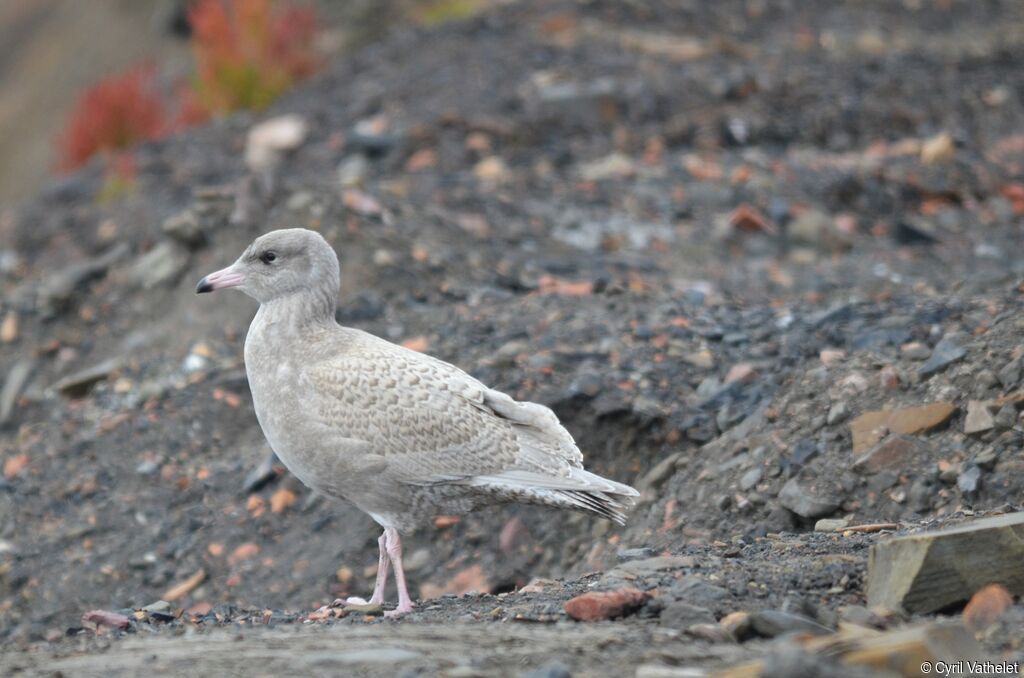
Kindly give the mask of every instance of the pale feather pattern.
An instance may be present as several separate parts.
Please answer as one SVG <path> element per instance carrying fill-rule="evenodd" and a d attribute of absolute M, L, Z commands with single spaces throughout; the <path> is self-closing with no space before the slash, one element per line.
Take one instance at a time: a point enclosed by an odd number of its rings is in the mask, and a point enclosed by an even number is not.
<path fill-rule="evenodd" d="M 484 505 L 505 502 L 532 503 L 592 512 L 621 523 L 637 491 L 582 469 L 583 454 L 549 407 L 517 400 L 487 386 L 451 364 L 402 347 L 358 330 L 339 326 L 333 318 L 334 296 L 339 282 L 336 254 L 319 235 L 299 228 L 262 235 L 229 270 L 245 273 L 244 291 L 262 302 L 245 339 L 245 362 L 256 415 L 271 447 L 298 478 L 321 493 L 350 500 L 384 526 L 406 531 L 440 514 L 466 513 Z M 279 268 L 261 263 L 259 257 L 270 248 L 276 251 L 283 262 Z"/>

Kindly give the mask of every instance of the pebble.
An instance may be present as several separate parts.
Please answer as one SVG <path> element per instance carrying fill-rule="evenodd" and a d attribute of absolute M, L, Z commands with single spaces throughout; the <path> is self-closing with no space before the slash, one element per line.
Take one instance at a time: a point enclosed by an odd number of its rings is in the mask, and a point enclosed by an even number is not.
<path fill-rule="evenodd" d="M 981 433 L 990 430 L 995 427 L 996 423 L 994 418 L 990 410 L 991 405 L 991 401 L 982 401 L 972 400 L 968 402 L 966 415 L 964 425 L 964 433 L 969 434 Z"/>
<path fill-rule="evenodd" d="M 3 387 L 0 391 L 0 426 L 4 425 L 11 419 L 18 398 L 35 369 L 35 361 L 30 359 L 22 359 L 15 363 L 8 372 Z"/>
<path fill-rule="evenodd" d="M 339 165 L 337 171 L 339 183 L 342 189 L 359 187 L 364 180 L 368 171 L 369 165 L 367 158 L 361 153 L 357 153 L 344 158 Z"/>
<path fill-rule="evenodd" d="M 627 562 L 637 560 L 649 559 L 656 556 L 657 552 L 653 547 L 640 547 L 625 549 L 620 549 L 617 554 L 617 557 L 620 562 Z"/>
<path fill-rule="evenodd" d="M 630 614 L 644 605 L 651 595 L 634 588 L 623 588 L 614 591 L 586 593 L 571 599 L 564 604 L 565 611 L 570 617 L 578 621 L 595 621 L 616 618 Z"/>
<path fill-rule="evenodd" d="M 815 524 L 814 530 L 817 532 L 823 532 L 827 533 L 834 532 L 839 532 L 848 527 L 850 522 L 849 518 L 835 519 L 826 519 L 819 519 Z"/>
<path fill-rule="evenodd" d="M 918 372 L 921 377 L 928 377 L 943 370 L 951 364 L 963 358 L 966 354 L 966 350 L 962 347 L 953 339 L 947 336 L 942 339 L 935 347 L 931 355 L 924 365 L 919 368 Z"/>
<path fill-rule="evenodd" d="M 921 361 L 927 360 L 931 355 L 932 351 L 925 343 L 915 341 L 903 344 L 900 349 L 901 356 L 906 359 L 910 360 Z"/>
<path fill-rule="evenodd" d="M 172 240 L 163 240 L 146 253 L 140 256 L 128 270 L 128 277 L 133 283 L 146 290 L 175 283 L 188 266 L 189 262 L 189 253 Z"/>
<path fill-rule="evenodd" d="M 285 153 L 298 147 L 305 141 L 308 131 L 308 126 L 304 118 L 297 114 L 288 114 L 268 119 L 251 127 L 247 137 L 245 153 L 245 160 L 250 169 L 259 171 L 269 169 L 279 162 Z"/>
<path fill-rule="evenodd" d="M 169 237 L 189 248 L 196 249 L 205 245 L 208 240 L 206 232 L 204 231 L 196 213 L 191 209 L 186 209 L 166 219 L 162 225 L 162 231 Z"/>
<path fill-rule="evenodd" d="M 794 632 L 804 632 L 816 635 L 823 635 L 831 633 L 830 629 L 802 615 L 776 610 L 762 610 L 752 614 L 750 621 L 752 629 L 759 635 L 770 638 L 776 637 L 785 633 Z"/>
<path fill-rule="evenodd" d="M 997 377 L 1004 389 L 1011 389 L 1020 381 L 1022 369 L 1022 360 L 1018 358 L 1009 362 L 1001 368 L 997 374 Z"/>
<path fill-rule="evenodd" d="M 56 383 L 53 388 L 65 396 L 71 398 L 84 397 L 97 382 L 107 379 L 111 373 L 121 366 L 121 358 L 112 358 L 63 378 Z"/>
<path fill-rule="evenodd" d="M 763 478 L 763 467 L 757 466 L 745 472 L 739 481 L 739 486 L 742 491 L 746 492 L 754 488 Z"/>
<path fill-rule="evenodd" d="M 841 423 L 849 417 L 850 412 L 847 404 L 844 400 L 839 402 L 833 403 L 828 412 L 826 420 L 827 424 L 831 426 Z"/>
<path fill-rule="evenodd" d="M 975 464 L 970 464 L 960 473 L 957 479 L 957 486 L 964 495 L 973 495 L 977 493 L 980 488 L 981 477 L 982 473 L 981 468 Z"/>
<path fill-rule="evenodd" d="M 831 493 L 824 483 L 819 483 L 819 487 L 813 488 L 796 478 L 791 478 L 783 487 L 778 496 L 779 503 L 785 508 L 806 519 L 814 519 L 826 516 L 836 511 L 841 503 L 841 498 Z"/>
<path fill-rule="evenodd" d="M 1018 414 L 1016 408 L 1013 404 L 1007 403 L 999 409 L 994 418 L 994 422 L 997 427 L 1005 429 L 1009 429 L 1014 427 L 1016 423 Z"/>
<path fill-rule="evenodd" d="M 18 324 L 18 316 L 17 312 L 12 310 L 7 313 L 0 324 L 0 342 L 5 343 L 11 343 L 17 340 L 19 332 Z"/>
<path fill-rule="evenodd" d="M 529 672 L 522 675 L 522 678 L 572 678 L 571 670 L 563 664 L 558 662 L 554 662 L 543 666 L 535 670 Z"/>

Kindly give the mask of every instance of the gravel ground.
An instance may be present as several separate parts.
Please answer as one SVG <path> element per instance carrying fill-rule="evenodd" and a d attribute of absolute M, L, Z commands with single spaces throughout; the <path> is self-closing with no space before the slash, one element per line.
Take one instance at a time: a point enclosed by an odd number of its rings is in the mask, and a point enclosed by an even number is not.
<path fill-rule="evenodd" d="M 1024 11 L 1017 2 L 697 3 L 513 2 L 463 22 L 402 30 L 339 61 L 260 116 L 240 115 L 139 150 L 139 188 L 114 203 L 97 204 L 104 173 L 98 164 L 62 180 L 1 221 L 0 392 L 0 630 L 4 671 L 132 675 L 143 666 L 177 671 L 186 659 L 225 673 L 360 669 L 368 674 L 545 675 L 657 674 L 661 666 L 715 668 L 773 651 L 770 637 L 854 619 L 882 628 L 905 619 L 864 610 L 867 548 L 881 537 L 1018 507 L 1022 490 L 1020 317 L 1024 139 L 1020 136 Z M 578 440 L 593 470 L 644 490 L 627 528 L 536 508 L 506 507 L 459 519 L 445 517 L 407 541 L 407 567 L 420 610 L 398 622 L 319 609 L 338 596 L 369 593 L 376 562 L 376 528 L 356 509 L 314 497 L 279 466 L 256 472 L 269 453 L 254 419 L 240 349 L 254 305 L 240 297 L 195 298 L 194 281 L 231 261 L 257 233 L 287 225 L 319 229 L 343 260 L 339 320 L 455 362 L 498 389 L 552 406 Z M 284 114 L 299 114 L 309 128 L 304 142 L 269 168 L 251 169 L 244 161 L 247 131 L 257 122 Z M 563 603 L 578 594 L 628 586 L 650 594 L 625 618 L 588 625 L 569 620 Z M 93 608 L 129 614 L 125 631 L 82 619 Z M 765 615 L 748 634 L 728 625 L 735 612 Z M 1020 644 L 993 637 L 989 648 L 1020 657 Z M 840 529 L 866 523 L 891 523 L 867 534 Z M 839 520 L 839 532 L 814 532 L 819 519 Z M 378 641 L 384 655 L 361 655 Z"/>

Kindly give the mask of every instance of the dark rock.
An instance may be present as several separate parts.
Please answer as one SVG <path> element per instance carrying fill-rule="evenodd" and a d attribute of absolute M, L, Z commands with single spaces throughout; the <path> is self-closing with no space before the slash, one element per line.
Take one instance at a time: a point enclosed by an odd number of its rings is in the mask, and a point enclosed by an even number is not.
<path fill-rule="evenodd" d="M 779 503 L 785 508 L 802 517 L 811 520 L 827 516 L 835 512 L 842 503 L 841 497 L 837 496 L 825 481 L 819 480 L 813 485 L 798 478 L 791 478 L 783 487 L 778 496 Z"/>
<path fill-rule="evenodd" d="M 945 336 L 935 347 L 929 359 L 919 368 L 918 372 L 921 377 L 927 377 L 943 370 L 951 364 L 963 358 L 966 354 L 966 350 L 962 347 L 953 339 Z"/>
<path fill-rule="evenodd" d="M 84 397 L 97 382 L 104 380 L 121 365 L 121 358 L 112 358 L 68 376 L 58 381 L 53 387 L 63 395 L 70 398 L 77 398 Z"/>
<path fill-rule="evenodd" d="M 714 615 L 706 608 L 679 601 L 674 601 L 665 604 L 660 616 L 661 625 L 682 630 L 696 624 L 710 624 L 716 621 Z"/>
<path fill-rule="evenodd" d="M 997 374 L 997 377 L 1004 389 L 1011 389 L 1021 380 L 1022 360 L 1019 358 L 1012 360 L 1002 367 Z"/>
<path fill-rule="evenodd" d="M 35 361 L 28 359 L 22 359 L 15 363 L 13 367 L 9 370 L 0 395 L 0 427 L 6 425 L 11 419 L 18 398 L 33 372 L 35 367 Z"/>
<path fill-rule="evenodd" d="M 823 635 L 831 633 L 830 629 L 803 615 L 775 610 L 762 610 L 751 615 L 751 626 L 758 635 L 771 638 L 790 632 L 805 632 L 817 635 Z"/>

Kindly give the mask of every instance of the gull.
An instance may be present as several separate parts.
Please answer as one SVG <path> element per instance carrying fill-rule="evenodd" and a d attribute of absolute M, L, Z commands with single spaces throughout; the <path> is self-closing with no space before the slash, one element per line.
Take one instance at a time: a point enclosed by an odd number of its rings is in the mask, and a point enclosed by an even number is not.
<path fill-rule="evenodd" d="M 304 229 L 282 229 L 261 235 L 228 267 L 203 277 L 195 288 L 198 294 L 234 287 L 260 302 L 245 339 L 244 360 L 255 412 L 268 443 L 287 468 L 307 486 L 327 496 L 352 502 L 381 526 L 377 577 L 370 604 L 383 605 L 389 570 L 393 568 L 399 603 L 387 616 L 403 615 L 413 609 L 403 568 L 401 535 L 439 515 L 464 514 L 490 504 L 525 503 L 590 512 L 621 524 L 638 491 L 585 470 L 580 449 L 549 407 L 517 400 L 488 386 L 451 364 L 336 322 L 335 312 L 341 272 L 335 251 L 319 233 Z"/>

